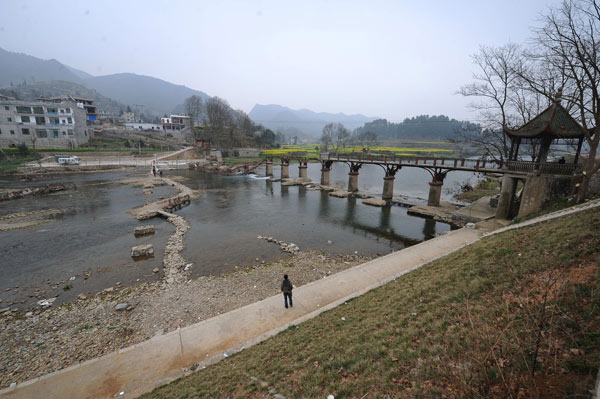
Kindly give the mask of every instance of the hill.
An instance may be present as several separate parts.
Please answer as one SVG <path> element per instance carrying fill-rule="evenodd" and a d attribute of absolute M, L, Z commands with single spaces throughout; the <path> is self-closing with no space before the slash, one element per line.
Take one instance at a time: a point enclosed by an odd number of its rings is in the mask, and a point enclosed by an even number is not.
<path fill-rule="evenodd" d="M 54 59 L 48 60 L 44 60 L 31 56 L 25 54 L 10 52 L 0 48 L 0 86 L 14 86 L 25 83 L 29 84 L 34 82 L 56 80 L 68 81 L 82 83 L 82 79 L 71 69 Z"/>
<path fill-rule="evenodd" d="M 600 212 L 591 210 L 489 237 L 429 264 L 260 343 L 143 396 L 155 399 L 194 397 L 267 397 L 280 395 L 290 398 L 325 398 L 332 394 L 335 398 L 472 398 L 541 397 L 546 398 L 587 397 L 593 388 L 600 363 L 600 348 L 597 343 L 600 320 L 597 309 L 600 304 L 599 278 Z"/>
<path fill-rule="evenodd" d="M 351 130 L 359 127 L 366 123 L 378 119 L 365 116 L 360 114 L 348 115 L 342 113 L 332 114 L 334 113 L 316 112 L 306 109 L 295 110 L 279 105 L 272 104 L 266 105 L 256 104 L 248 115 L 253 121 L 273 130 L 281 131 L 288 136 L 302 134 L 314 137 L 320 137 L 323 127 L 328 123 L 332 122 L 341 123 Z M 294 131 L 297 134 L 289 134 Z"/>
<path fill-rule="evenodd" d="M 100 76 L 93 76 L 88 73 L 63 64 L 56 60 L 46 60 L 23 54 L 10 52 L 0 48 L 0 87 L 12 87 L 30 85 L 41 82 L 58 81 L 62 83 L 44 85 L 43 91 L 49 96 L 64 94 L 65 82 L 72 82 L 90 89 L 96 90 L 98 94 L 87 96 L 91 98 L 100 95 L 126 105 L 141 105 L 139 112 L 156 115 L 169 114 L 182 109 L 182 105 L 187 97 L 197 95 L 204 99 L 210 98 L 206 93 L 188 88 L 182 85 L 176 85 L 163 80 L 152 77 L 130 73 L 122 73 Z M 28 93 L 33 90 L 26 90 L 22 92 L 23 98 L 29 98 Z M 48 91 L 54 88 L 59 91 L 54 92 Z M 39 86 L 35 89 L 43 90 Z M 78 92 L 73 94 L 84 95 Z"/>
<path fill-rule="evenodd" d="M 479 132 L 481 129 L 479 125 L 466 121 L 459 121 L 443 115 L 436 116 L 422 115 L 405 119 L 400 123 L 394 123 L 390 122 L 385 119 L 379 119 L 365 124 L 356 130 L 357 134 L 370 131 L 376 133 L 379 139 L 404 139 L 435 140 L 443 140 L 453 135 L 458 131 L 475 132 Z"/>
<path fill-rule="evenodd" d="M 125 104 L 134 105 L 143 105 L 143 112 L 157 115 L 168 114 L 174 112 L 175 108 L 183 104 L 186 98 L 195 95 L 199 96 L 205 100 L 209 98 L 207 94 L 203 92 L 191 89 L 182 85 L 176 85 L 163 80 L 148 76 L 129 73 L 120 73 L 109 75 L 91 77 L 84 80 L 84 85 L 97 91 L 103 95 L 111 98 Z"/>

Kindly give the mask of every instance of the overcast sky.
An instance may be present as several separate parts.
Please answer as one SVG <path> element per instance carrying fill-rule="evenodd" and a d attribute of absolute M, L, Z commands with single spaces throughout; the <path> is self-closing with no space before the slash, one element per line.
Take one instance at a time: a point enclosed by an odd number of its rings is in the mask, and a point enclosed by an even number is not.
<path fill-rule="evenodd" d="M 396 120 L 420 114 L 446 114 L 453 118 L 474 120 L 475 116 L 467 108 L 468 101 L 455 94 L 460 86 L 470 81 L 473 70 L 470 57 L 482 45 L 501 45 L 511 41 L 519 43 L 528 42 L 531 27 L 538 25 L 539 14 L 559 0 L 387 1 L 163 1 L 38 1 L 0 0 L 0 47 L 46 59 L 54 58 L 63 63 L 95 75 L 130 72 L 152 76 L 225 98 L 233 107 L 249 112 L 255 104 L 280 104 L 294 109 L 305 108 L 320 112 L 359 113 Z"/>

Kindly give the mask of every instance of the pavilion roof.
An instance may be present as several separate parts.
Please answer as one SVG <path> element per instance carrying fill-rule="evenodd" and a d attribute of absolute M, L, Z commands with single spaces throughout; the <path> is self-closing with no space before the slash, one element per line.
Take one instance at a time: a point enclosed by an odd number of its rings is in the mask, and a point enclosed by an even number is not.
<path fill-rule="evenodd" d="M 585 130 L 569 113 L 557 100 L 552 105 L 525 124 L 519 128 L 513 130 L 505 127 L 503 131 L 511 137 L 530 138 L 540 138 L 544 137 L 573 139 L 585 136 Z"/>

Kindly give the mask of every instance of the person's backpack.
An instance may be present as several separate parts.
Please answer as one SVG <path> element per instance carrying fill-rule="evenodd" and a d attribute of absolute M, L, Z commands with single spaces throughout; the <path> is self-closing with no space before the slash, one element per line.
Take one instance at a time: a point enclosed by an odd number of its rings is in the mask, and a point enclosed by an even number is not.
<path fill-rule="evenodd" d="M 283 292 L 287 293 L 291 293 L 292 291 L 293 286 L 290 280 L 284 279 L 282 284 Z"/>

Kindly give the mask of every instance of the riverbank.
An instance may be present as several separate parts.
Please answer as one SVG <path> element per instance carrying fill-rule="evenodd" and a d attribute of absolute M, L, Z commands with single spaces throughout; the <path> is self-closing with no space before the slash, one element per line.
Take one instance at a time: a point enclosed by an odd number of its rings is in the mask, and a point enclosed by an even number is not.
<path fill-rule="evenodd" d="M 260 344 L 228 356 L 216 364 L 198 369 L 186 376 L 141 397 L 151 399 L 171 399 L 187 397 L 339 397 L 366 398 L 389 397 L 439 397 L 542 398 L 587 397 L 593 391 L 600 364 L 597 338 L 600 322 L 597 313 L 600 297 L 598 286 L 600 213 L 598 208 L 494 235 L 424 266 L 300 324 L 293 325 Z"/>
<path fill-rule="evenodd" d="M 165 285 L 162 280 L 127 287 L 119 286 L 110 287 L 91 297 L 84 296 L 77 300 L 57 307 L 41 308 L 25 314 L 21 312 L 1 311 L 0 316 L 0 387 L 7 387 L 14 382 L 22 382 L 129 346 L 168 332 L 180 327 L 184 327 L 269 297 L 279 292 L 279 285 L 283 274 L 287 273 L 297 287 L 365 262 L 368 258 L 355 255 L 349 256 L 335 256 L 313 251 L 301 251 L 293 256 L 284 255 L 279 261 L 268 263 L 259 262 L 239 267 L 234 272 L 218 276 L 201 277 L 175 284 Z M 127 304 L 131 310 L 117 310 L 118 304 Z"/>

